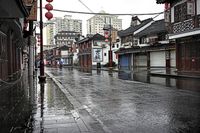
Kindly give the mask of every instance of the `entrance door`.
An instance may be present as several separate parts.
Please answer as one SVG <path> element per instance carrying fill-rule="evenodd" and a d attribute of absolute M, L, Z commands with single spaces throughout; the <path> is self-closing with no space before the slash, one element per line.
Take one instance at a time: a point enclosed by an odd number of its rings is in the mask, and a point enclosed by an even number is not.
<path fill-rule="evenodd" d="M 120 55 L 119 58 L 120 62 L 119 60 L 120 65 L 119 63 L 120 66 L 120 70 L 121 69 L 129 70 L 129 56 L 127 55 Z"/>

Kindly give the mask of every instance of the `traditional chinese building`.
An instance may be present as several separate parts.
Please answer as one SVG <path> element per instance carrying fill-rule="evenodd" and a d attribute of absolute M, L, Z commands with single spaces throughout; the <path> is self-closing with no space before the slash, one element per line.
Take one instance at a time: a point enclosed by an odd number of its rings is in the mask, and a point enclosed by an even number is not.
<path fill-rule="evenodd" d="M 78 56 L 79 62 L 79 66 L 83 68 L 92 68 L 92 66 L 96 66 L 98 64 L 96 63 L 101 63 L 102 65 L 106 65 L 104 64 L 108 63 L 108 53 L 109 47 L 107 43 L 105 41 L 105 37 L 97 33 L 98 34 L 92 35 L 81 40 L 77 42 L 79 51 Z"/>
<path fill-rule="evenodd" d="M 167 37 L 168 33 L 166 29 L 164 20 L 158 20 L 156 21 L 151 21 L 145 25 L 141 23 L 140 23 L 136 25 L 131 25 L 132 29 L 136 29 L 138 30 L 134 30 L 128 34 L 124 31 L 123 32 L 125 33 L 119 33 L 122 38 L 123 39 L 128 38 L 125 40 L 130 40 L 124 43 L 126 44 L 130 42 L 130 46 L 126 45 L 116 52 L 119 54 L 119 69 L 126 70 L 136 71 L 140 69 L 148 69 L 175 68 L 175 45 L 171 43 L 169 43 L 169 41 Z M 123 46 L 123 41 L 122 44 Z"/>
<path fill-rule="evenodd" d="M 24 28 L 26 27 L 25 22 L 26 17 L 28 17 L 29 13 L 27 9 L 22 0 L 13 0 L 9 2 L 5 0 L 1 0 L 0 3 L 0 79 L 6 81 L 10 79 L 15 77 L 21 70 L 23 66 L 27 60 L 22 59 L 24 53 L 22 52 L 23 48 L 25 48 Z"/>
<path fill-rule="evenodd" d="M 165 20 L 168 26 L 169 34 L 169 40 L 176 43 L 176 66 L 179 73 L 191 75 L 200 75 L 200 44 L 199 46 L 200 40 L 200 0 L 157 0 L 158 5 L 159 4 L 165 4 L 166 9 L 165 10 Z"/>

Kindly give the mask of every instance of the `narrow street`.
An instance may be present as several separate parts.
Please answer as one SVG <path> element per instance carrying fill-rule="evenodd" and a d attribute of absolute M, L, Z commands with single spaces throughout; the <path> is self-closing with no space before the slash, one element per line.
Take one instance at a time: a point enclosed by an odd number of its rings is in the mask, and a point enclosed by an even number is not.
<path fill-rule="evenodd" d="M 162 85 L 151 84 L 134 81 L 118 79 L 117 73 L 110 74 L 106 71 L 96 72 L 98 71 L 92 71 L 92 73 L 87 73 L 79 71 L 75 69 L 64 68 L 60 69 L 54 68 L 47 68 L 46 71 L 53 79 L 62 90 L 73 106 L 73 109 L 69 106 L 68 110 L 75 110 L 77 114 L 83 122 L 88 132 L 92 132 L 97 131 L 101 132 L 126 133 L 172 133 L 176 132 L 187 133 L 189 132 L 194 133 L 198 133 L 200 130 L 200 93 L 193 91 L 177 89 L 173 87 L 166 87 Z M 62 100 L 64 97 L 60 97 Z M 64 104 L 60 106 L 65 106 Z"/>

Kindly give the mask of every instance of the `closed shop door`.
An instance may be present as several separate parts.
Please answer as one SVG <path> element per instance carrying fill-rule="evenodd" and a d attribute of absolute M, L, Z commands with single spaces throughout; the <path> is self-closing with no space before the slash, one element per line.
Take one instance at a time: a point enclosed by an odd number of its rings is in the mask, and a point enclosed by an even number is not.
<path fill-rule="evenodd" d="M 171 50 L 170 53 L 170 61 L 171 67 L 176 67 L 176 54 L 175 50 Z"/>
<path fill-rule="evenodd" d="M 135 55 L 135 61 L 134 62 L 136 67 L 147 67 L 147 56 L 145 55 Z"/>
<path fill-rule="evenodd" d="M 165 67 L 166 63 L 165 56 L 165 51 L 158 51 L 156 52 L 150 52 L 150 67 Z"/>
<path fill-rule="evenodd" d="M 120 69 L 129 69 L 129 56 L 127 55 L 120 55 L 120 59 L 119 57 L 120 61 L 119 64 L 120 62 Z"/>

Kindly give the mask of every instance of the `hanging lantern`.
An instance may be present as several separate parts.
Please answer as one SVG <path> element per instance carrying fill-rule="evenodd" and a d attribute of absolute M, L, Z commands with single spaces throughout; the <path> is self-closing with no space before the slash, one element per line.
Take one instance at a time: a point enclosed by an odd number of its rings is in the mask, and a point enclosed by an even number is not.
<path fill-rule="evenodd" d="M 53 14 L 52 13 L 48 11 L 48 12 L 45 13 L 45 16 L 49 21 L 52 17 L 53 19 Z"/>
<path fill-rule="evenodd" d="M 53 10 L 53 7 L 50 3 L 51 2 L 53 2 L 53 0 L 45 0 L 49 3 L 47 4 L 46 3 L 45 7 L 48 11 L 47 13 L 46 11 L 45 16 L 49 21 L 52 17 L 53 19 L 53 15 L 50 11 Z"/>
<path fill-rule="evenodd" d="M 48 2 L 53 2 L 53 0 L 45 0 Z"/>
<path fill-rule="evenodd" d="M 105 38 L 105 42 L 108 42 L 110 40 L 106 39 Z"/>
<path fill-rule="evenodd" d="M 47 11 L 53 10 L 53 6 L 49 3 L 45 5 L 45 9 L 49 10 Z"/>
<path fill-rule="evenodd" d="M 105 38 L 109 38 L 109 35 L 105 35 Z"/>

